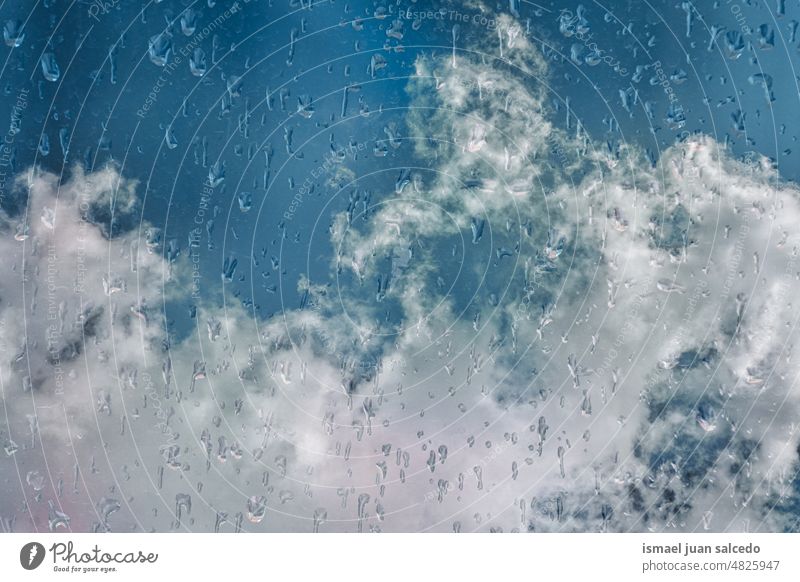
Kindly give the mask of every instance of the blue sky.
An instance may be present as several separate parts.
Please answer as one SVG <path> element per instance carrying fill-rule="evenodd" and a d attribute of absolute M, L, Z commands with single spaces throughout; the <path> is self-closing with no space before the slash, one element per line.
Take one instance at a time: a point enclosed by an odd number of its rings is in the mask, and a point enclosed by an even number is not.
<path fill-rule="evenodd" d="M 797 14 L 727 2 L 712 4 L 430 3 L 163 2 L 132 8 L 119 3 L 0 8 L 5 24 L 3 115 L 10 120 L 0 161 L 4 267 L 0 368 L 5 416 L 0 422 L 3 527 L 20 531 L 53 529 L 131 531 L 597 531 L 794 530 L 797 493 L 795 322 L 797 188 L 794 111 Z"/>

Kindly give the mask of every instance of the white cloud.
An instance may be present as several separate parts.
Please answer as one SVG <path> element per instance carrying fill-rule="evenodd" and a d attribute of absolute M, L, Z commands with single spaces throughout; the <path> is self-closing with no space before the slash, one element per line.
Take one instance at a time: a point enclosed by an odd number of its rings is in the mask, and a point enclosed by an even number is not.
<path fill-rule="evenodd" d="M 797 187 L 778 181 L 771 166 L 740 163 L 709 137 L 694 137 L 665 151 L 654 169 L 634 147 L 622 148 L 618 160 L 599 154 L 585 135 L 569 136 L 549 122 L 543 108 L 545 67 L 535 48 L 501 22 L 504 65 L 493 36 L 479 53 L 422 59 L 408 89 L 413 103 L 407 119 L 417 154 L 436 160 L 435 172 L 415 171 L 365 221 L 343 212 L 331 231 L 333 287 L 301 282 L 306 307 L 256 322 L 240 307 L 199 306 L 196 334 L 165 349 L 159 312 L 165 291 L 177 300 L 179 285 L 163 286 L 168 277 L 186 277 L 182 259 L 171 265 L 145 244 L 150 225 L 135 225 L 135 185 L 110 168 L 60 184 L 54 176 L 38 173 L 30 181 L 27 240 L 2 237 L 0 253 L 12 259 L 13 275 L 0 282 L 4 442 L 13 439 L 21 449 L 4 458 L 2 517 L 16 516 L 18 530 L 46 527 L 48 501 L 71 517 L 73 530 L 89 529 L 119 503 L 107 521 L 114 530 L 187 528 L 309 531 L 324 513 L 321 531 L 391 530 L 605 530 L 782 529 L 786 518 L 770 508 L 774 496 L 786 491 L 797 463 L 795 329 L 798 237 L 791 227 L 800 217 Z M 83 200 L 98 210 L 114 201 L 123 221 L 113 232 L 82 220 Z M 38 418 L 39 435 L 28 435 L 26 414 Z M 77 493 L 73 491 L 73 466 L 80 466 Z M 54 344 L 61 360 L 47 359 Z"/>

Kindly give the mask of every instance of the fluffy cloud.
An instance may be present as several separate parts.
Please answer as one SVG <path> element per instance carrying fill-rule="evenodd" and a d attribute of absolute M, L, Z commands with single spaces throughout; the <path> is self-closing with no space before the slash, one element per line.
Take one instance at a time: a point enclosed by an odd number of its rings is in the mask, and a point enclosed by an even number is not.
<path fill-rule="evenodd" d="M 511 18 L 500 18 L 497 34 L 472 51 L 421 58 L 409 86 L 408 140 L 418 156 L 436 163 L 400 174 L 395 188 L 371 206 L 356 198 L 331 226 L 331 285 L 300 281 L 303 306 L 261 322 L 237 306 L 199 305 L 193 335 L 170 342 L 161 316 L 164 301 L 181 301 L 188 266 L 150 224 L 137 224 L 135 185 L 110 168 L 66 181 L 34 171 L 17 180 L 25 212 L 7 212 L 0 251 L 12 267 L 0 286 L 4 447 L 1 513 L 5 527 L 138 530 L 383 531 L 590 531 L 790 529 L 797 489 L 795 319 L 798 237 L 790 228 L 800 217 L 797 187 L 780 181 L 771 165 L 738 162 L 710 137 L 693 136 L 664 152 L 654 167 L 631 145 L 610 156 L 574 124 L 569 133 L 548 121 L 545 63 Z"/>

